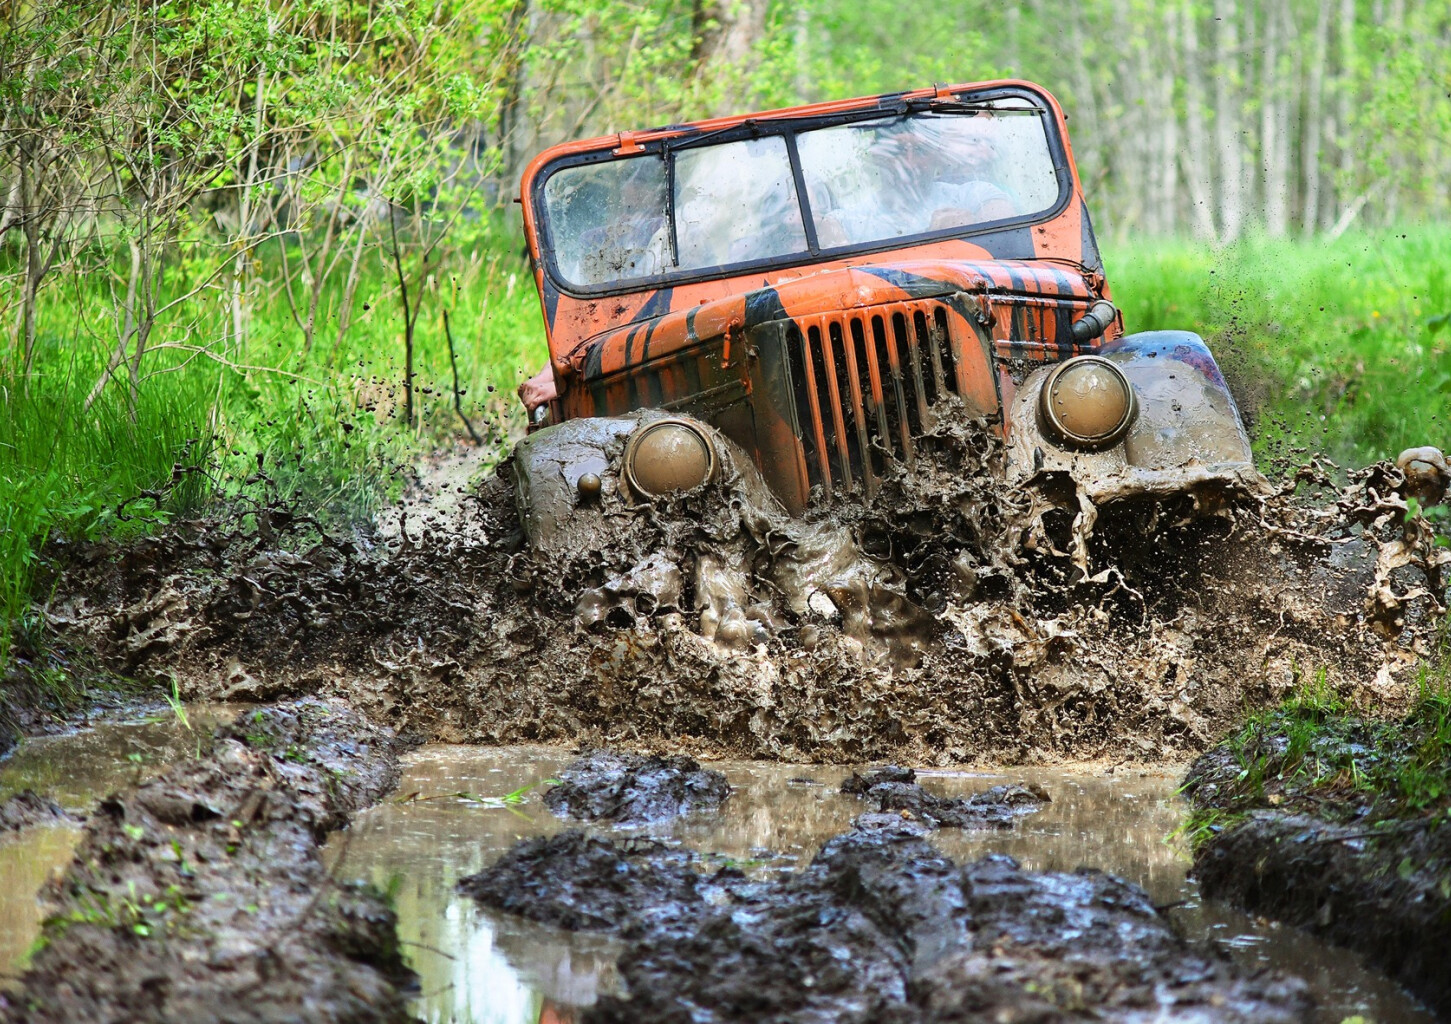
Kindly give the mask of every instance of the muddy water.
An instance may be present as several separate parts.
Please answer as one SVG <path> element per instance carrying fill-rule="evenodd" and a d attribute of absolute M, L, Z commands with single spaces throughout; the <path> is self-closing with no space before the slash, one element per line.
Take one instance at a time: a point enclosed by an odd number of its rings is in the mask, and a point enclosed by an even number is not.
<path fill-rule="evenodd" d="M 416 1010 L 429 1023 L 517 1024 L 573 1020 L 577 1009 L 620 987 L 614 971 L 615 940 L 564 933 L 484 911 L 453 892 L 456 881 L 488 864 L 519 838 L 550 834 L 568 826 L 547 812 L 537 794 L 571 756 L 556 749 L 428 746 L 408 756 L 398 798 L 363 813 L 329 848 L 338 875 L 371 881 L 396 893 L 401 936 L 423 984 Z M 1393 984 L 1361 966 L 1356 957 L 1199 899 L 1194 884 L 1184 878 L 1189 859 L 1182 843 L 1165 837 L 1179 824 L 1186 805 L 1174 794 L 1178 773 L 1035 768 L 1001 774 L 970 772 L 922 772 L 923 785 L 943 795 L 967 795 L 1001 782 L 1024 780 L 1044 785 L 1054 802 L 1010 833 L 940 831 L 933 842 L 959 860 L 993 852 L 1008 853 L 1030 869 L 1067 871 L 1084 864 L 1108 870 L 1144 887 L 1159 905 L 1182 904 L 1170 912 L 1190 936 L 1214 942 L 1237 959 L 1300 974 L 1312 984 L 1328 1024 L 1355 1014 L 1386 1024 L 1433 1020 Z M 809 861 L 824 840 L 845 830 L 863 805 L 836 792 L 844 769 L 752 762 L 712 764 L 726 773 L 736 790 L 719 813 L 647 829 L 755 872 L 789 871 Z M 489 802 L 527 786 L 535 787 L 517 803 Z"/>
<path fill-rule="evenodd" d="M 187 708 L 185 720 L 168 709 L 140 719 L 107 722 L 64 734 L 26 739 L 0 766 L 0 802 L 27 788 L 43 795 L 77 815 L 84 815 L 96 801 L 109 793 L 137 785 L 183 757 L 194 756 L 199 739 L 237 712 L 235 707 L 213 704 Z M 81 833 L 78 824 L 39 825 L 8 835 L 0 832 L 0 982 L 16 975 L 38 933 L 43 913 L 36 894 L 45 881 L 65 867 Z"/>

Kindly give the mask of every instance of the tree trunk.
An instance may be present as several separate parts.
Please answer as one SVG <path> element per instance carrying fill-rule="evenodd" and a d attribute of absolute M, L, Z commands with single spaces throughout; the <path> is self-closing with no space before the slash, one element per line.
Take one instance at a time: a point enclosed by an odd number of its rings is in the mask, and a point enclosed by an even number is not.
<path fill-rule="evenodd" d="M 1241 160 L 1237 95 L 1239 47 L 1237 26 L 1235 20 L 1235 0 L 1215 0 L 1215 142 L 1217 153 L 1217 190 L 1221 240 L 1231 241 L 1239 237 L 1243 221 Z"/>
<path fill-rule="evenodd" d="M 1281 135 L 1287 132 L 1288 126 L 1283 119 L 1285 114 L 1279 71 L 1281 29 L 1283 16 L 1278 5 L 1272 4 L 1267 11 L 1263 43 L 1261 79 L 1260 160 L 1264 207 L 1264 224 L 1266 233 L 1273 237 L 1284 236 L 1287 225 L 1287 214 L 1284 152 Z"/>
<path fill-rule="evenodd" d="M 1322 142 L 1324 84 L 1324 66 L 1327 57 L 1330 4 L 1322 1 L 1319 6 L 1305 88 L 1302 163 L 1303 182 L 1302 233 L 1307 236 L 1313 235 L 1320 227 L 1321 171 L 1320 151 Z"/>
<path fill-rule="evenodd" d="M 1357 66 L 1356 25 L 1356 0 L 1341 0 L 1339 30 L 1339 67 L 1337 129 L 1337 139 L 1339 150 L 1339 164 L 1336 185 L 1336 216 L 1342 216 L 1357 200 L 1359 185 L 1356 179 L 1356 139 L 1352 124 L 1355 100 L 1359 91 L 1359 70 Z"/>
<path fill-rule="evenodd" d="M 1163 13 L 1164 45 L 1159 48 L 1160 60 L 1158 98 L 1158 119 L 1160 130 L 1160 142 L 1157 163 L 1157 220 L 1160 231 L 1167 236 L 1177 231 L 1179 214 L 1177 193 L 1178 175 L 1179 123 L 1175 105 L 1177 38 L 1177 20 L 1174 10 L 1168 9 Z"/>
<path fill-rule="evenodd" d="M 1197 237 L 1212 239 L 1216 237 L 1209 172 L 1209 142 L 1204 122 L 1203 87 L 1196 15 L 1192 0 L 1184 0 L 1180 9 L 1182 18 L 1187 139 L 1185 153 L 1185 176 L 1192 200 L 1194 232 Z"/>

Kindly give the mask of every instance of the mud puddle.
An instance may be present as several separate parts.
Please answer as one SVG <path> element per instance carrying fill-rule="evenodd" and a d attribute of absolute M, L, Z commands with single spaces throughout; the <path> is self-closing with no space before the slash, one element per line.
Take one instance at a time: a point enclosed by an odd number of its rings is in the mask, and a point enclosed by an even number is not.
<path fill-rule="evenodd" d="M 333 838 L 326 853 L 339 881 L 367 880 L 396 893 L 400 938 L 423 987 L 414 1009 L 425 1021 L 512 1024 L 575 1020 L 579 1009 L 621 989 L 614 962 L 622 946 L 610 937 L 566 933 L 479 908 L 454 890 L 459 879 L 488 865 L 520 838 L 550 835 L 575 825 L 555 817 L 542 804 L 545 785 L 573 756 L 551 748 L 427 746 L 407 756 L 398 796 L 359 815 L 350 830 Z M 1143 887 L 1158 906 L 1179 905 L 1169 913 L 1189 937 L 1211 941 L 1243 964 L 1282 970 L 1306 978 L 1322 1008 L 1317 1019 L 1334 1023 L 1356 1014 L 1384 1024 L 1433 1020 L 1393 983 L 1362 966 L 1355 956 L 1320 944 L 1291 929 L 1275 927 L 1199 898 L 1195 884 L 1184 876 L 1190 862 L 1183 842 L 1165 840 L 1188 809 L 1175 793 L 1179 772 L 1067 767 L 985 772 L 922 772 L 925 787 L 943 796 L 967 796 L 1001 783 L 1023 781 L 1044 786 L 1053 801 L 1009 831 L 934 831 L 931 842 L 960 863 L 990 853 L 1008 853 L 1029 870 L 1071 870 L 1080 865 L 1097 866 Z M 826 840 L 847 830 L 864 806 L 836 789 L 848 772 L 843 768 L 737 761 L 710 764 L 725 773 L 735 790 L 719 812 L 646 828 L 599 830 L 616 838 L 643 833 L 667 838 L 758 876 L 803 868 Z"/>
<path fill-rule="evenodd" d="M 185 707 L 183 716 L 166 707 L 142 715 L 97 723 L 65 733 L 25 739 L 0 764 L 0 804 L 29 789 L 72 815 L 10 832 L 0 830 L 0 985 L 14 979 L 39 932 L 43 911 L 37 895 L 43 884 L 68 864 L 81 833 L 80 820 L 98 800 L 113 792 L 134 788 L 176 762 L 195 755 L 202 737 L 207 737 L 218 724 L 232 720 L 240 705 L 204 704 Z"/>

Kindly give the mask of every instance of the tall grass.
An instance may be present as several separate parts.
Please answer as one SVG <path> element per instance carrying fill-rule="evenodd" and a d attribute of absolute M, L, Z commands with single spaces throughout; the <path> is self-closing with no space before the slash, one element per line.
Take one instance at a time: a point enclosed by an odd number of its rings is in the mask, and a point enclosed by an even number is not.
<path fill-rule="evenodd" d="M 1129 330 L 1176 328 L 1198 331 L 1210 342 L 1251 418 L 1262 454 L 1290 445 L 1319 450 L 1346 464 L 1363 464 L 1424 443 L 1448 446 L 1448 412 L 1451 408 L 1451 233 L 1430 227 L 1372 234 L 1348 234 L 1334 242 L 1254 239 L 1221 248 L 1191 243 L 1120 244 L 1106 254 L 1107 271 Z"/>
<path fill-rule="evenodd" d="M 154 334 L 134 401 L 123 369 L 85 406 L 115 344 L 114 295 L 105 279 L 77 278 L 42 292 L 35 370 L 22 380 L 13 359 L 0 359 L 0 671 L 34 600 L 40 555 L 48 543 L 135 534 L 218 501 L 285 501 L 333 523 L 360 523 L 398 493 L 419 454 L 465 430 L 455 410 L 454 367 L 456 363 L 462 410 L 478 434 L 498 446 L 502 437 L 523 427 L 511 389 L 546 358 L 537 298 L 514 238 L 483 233 L 475 245 L 436 262 L 425 280 L 411 283 L 413 305 L 422 304 L 415 339 L 415 422 L 404 423 L 402 314 L 397 285 L 385 264 L 375 259 L 363 268 L 349 329 L 337 331 L 343 282 L 330 281 L 321 298 L 315 343 L 306 351 L 283 286 L 267 276 L 281 263 L 277 246 L 262 250 L 247 298 L 249 329 L 243 344 L 227 336 L 231 313 L 221 288 L 204 290 L 172 311 Z M 162 301 L 187 292 L 195 283 L 180 268 L 171 274 Z M 441 322 L 447 308 L 454 342 L 453 357 Z M 13 309 L 0 309 L 0 318 L 13 322 Z M 0 308 L 16 300 L 0 291 Z"/>

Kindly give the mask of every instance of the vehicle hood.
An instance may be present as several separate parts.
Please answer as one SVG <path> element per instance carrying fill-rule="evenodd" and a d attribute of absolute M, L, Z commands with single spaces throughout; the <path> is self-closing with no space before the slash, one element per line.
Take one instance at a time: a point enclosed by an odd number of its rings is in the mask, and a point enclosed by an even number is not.
<path fill-rule="evenodd" d="M 567 359 L 570 370 L 589 382 L 658 358 L 667 358 L 698 343 L 726 336 L 731 340 L 760 324 L 790 318 L 966 292 L 1057 299 L 1072 302 L 1090 301 L 1098 296 L 1085 272 L 1071 265 L 1035 261 L 914 260 L 849 266 L 777 281 L 759 288 L 625 324 L 605 331 L 581 342 Z"/>

